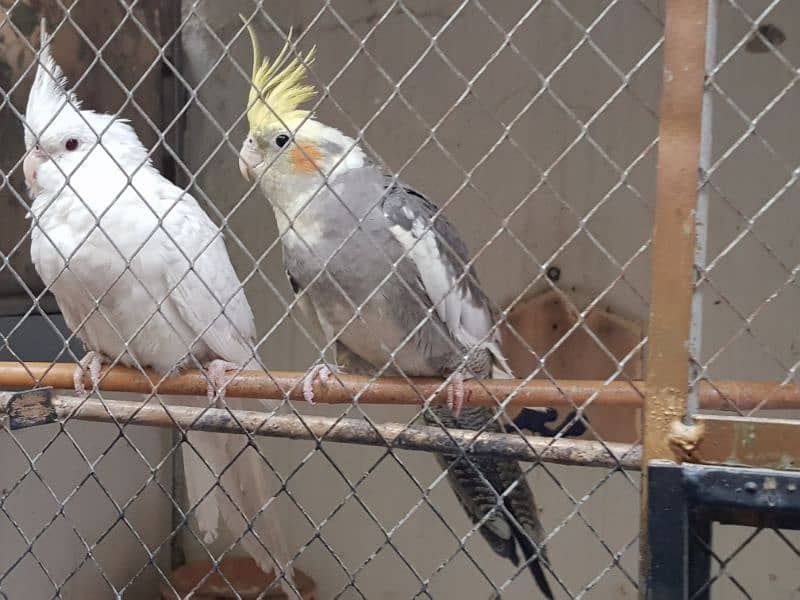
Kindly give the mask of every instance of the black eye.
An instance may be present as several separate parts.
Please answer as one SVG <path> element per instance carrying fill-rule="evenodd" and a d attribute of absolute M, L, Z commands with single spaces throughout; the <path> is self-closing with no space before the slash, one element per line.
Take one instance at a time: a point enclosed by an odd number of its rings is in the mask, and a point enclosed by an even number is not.
<path fill-rule="evenodd" d="M 66 150 L 71 151 L 73 151 L 77 149 L 79 144 L 78 140 L 74 138 L 71 138 L 66 141 L 65 146 Z"/>
<path fill-rule="evenodd" d="M 275 144 L 280 148 L 281 148 L 286 145 L 289 141 L 289 136 L 285 134 L 279 134 L 275 139 Z"/>

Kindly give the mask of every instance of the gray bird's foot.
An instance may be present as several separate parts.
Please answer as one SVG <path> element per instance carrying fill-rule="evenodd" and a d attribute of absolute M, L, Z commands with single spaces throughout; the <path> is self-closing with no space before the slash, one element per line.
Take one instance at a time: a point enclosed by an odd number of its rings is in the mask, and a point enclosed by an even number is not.
<path fill-rule="evenodd" d="M 74 388 L 77 394 L 84 398 L 87 395 L 84 384 L 84 379 L 87 372 L 89 373 L 92 384 L 95 389 L 99 387 L 102 363 L 108 362 L 108 358 L 96 351 L 88 351 L 75 367 L 73 374 L 73 378 Z"/>
<path fill-rule="evenodd" d="M 303 382 L 303 395 L 305 400 L 310 404 L 314 404 L 314 396 L 313 385 L 316 379 L 322 384 L 326 384 L 331 375 L 336 374 L 341 372 L 340 368 L 336 366 L 329 366 L 323 363 L 314 366 L 306 375 Z"/>
<path fill-rule="evenodd" d="M 458 418 L 462 409 L 464 398 L 464 377 L 460 372 L 456 372 L 452 375 L 450 383 L 447 386 L 447 405 L 454 417 Z"/>
<path fill-rule="evenodd" d="M 240 369 L 240 365 L 220 359 L 216 359 L 204 365 L 207 371 L 208 375 L 207 395 L 209 404 L 219 408 L 225 408 L 225 387 L 229 381 L 227 377 L 227 371 Z"/>

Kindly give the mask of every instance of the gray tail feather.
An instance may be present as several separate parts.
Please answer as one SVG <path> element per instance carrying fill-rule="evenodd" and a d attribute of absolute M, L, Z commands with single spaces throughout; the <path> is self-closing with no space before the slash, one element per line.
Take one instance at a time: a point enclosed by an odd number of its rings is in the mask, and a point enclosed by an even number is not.
<path fill-rule="evenodd" d="M 546 577 L 539 557 L 533 558 L 537 551 L 537 549 L 524 531 L 520 531 L 518 527 L 513 527 L 515 537 L 519 545 L 525 560 L 528 562 L 528 566 L 537 584 L 545 597 L 549 600 L 553 600 L 554 597 L 548 581 Z M 540 549 L 540 556 L 544 554 Z"/>

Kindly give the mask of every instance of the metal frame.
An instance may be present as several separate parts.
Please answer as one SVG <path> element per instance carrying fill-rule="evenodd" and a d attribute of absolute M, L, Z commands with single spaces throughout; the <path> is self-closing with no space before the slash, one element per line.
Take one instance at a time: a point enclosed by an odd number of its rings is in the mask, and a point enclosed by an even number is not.
<path fill-rule="evenodd" d="M 643 464 L 647 465 L 653 459 L 672 459 L 673 451 L 670 445 L 670 429 L 676 421 L 681 422 L 687 414 L 689 371 L 688 344 L 690 337 L 692 311 L 695 220 L 697 201 L 697 169 L 700 159 L 707 3 L 695 0 L 671 0 L 667 5 L 665 29 L 664 72 L 660 121 L 659 156 L 656 205 L 651 266 L 651 296 L 648 340 L 647 395 L 643 417 Z M 640 567 L 640 582 L 649 580 L 650 557 L 652 533 L 649 526 L 649 488 L 645 469 L 641 488 Z"/>
<path fill-rule="evenodd" d="M 646 590 L 647 600 L 709 600 L 712 582 L 710 571 L 712 556 L 712 523 L 752 527 L 800 530 L 800 472 L 765 469 L 687 464 L 681 465 L 666 461 L 652 461 L 648 467 L 649 506 L 648 513 L 651 538 L 659 540 L 650 547 L 650 561 Z"/>
<path fill-rule="evenodd" d="M 667 4 L 658 194 L 653 244 L 651 308 L 646 406 L 643 415 L 644 441 L 640 580 L 647 583 L 639 591 L 647 600 L 706 599 L 710 598 L 711 534 L 712 523 L 791 529 L 800 529 L 800 472 L 784 470 L 796 467 L 800 458 L 797 421 L 697 415 L 697 410 L 704 407 L 702 386 L 708 382 L 700 358 L 703 316 L 702 291 L 698 287 L 706 277 L 709 174 L 717 165 L 712 165 L 712 75 L 717 71 L 716 48 L 718 0 L 696 1 L 673 0 Z M 771 406 L 772 393 L 756 399 L 755 407 L 733 407 L 737 412 Z M 770 39 L 765 47 L 775 50 Z M 773 1 L 763 15 L 778 3 Z M 791 380 L 794 366 L 785 381 Z"/>

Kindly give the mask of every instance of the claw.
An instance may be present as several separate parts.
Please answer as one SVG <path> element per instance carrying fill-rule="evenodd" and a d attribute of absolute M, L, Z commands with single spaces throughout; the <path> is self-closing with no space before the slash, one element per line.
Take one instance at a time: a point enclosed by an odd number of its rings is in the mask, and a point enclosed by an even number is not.
<path fill-rule="evenodd" d="M 452 376 L 451 382 L 447 386 L 447 404 L 448 408 L 452 413 L 454 417 L 458 418 L 462 410 L 464 399 L 464 377 L 460 372 L 456 372 Z"/>
<path fill-rule="evenodd" d="M 219 359 L 206 363 L 205 367 L 208 373 L 208 377 L 207 394 L 209 405 L 213 405 L 217 408 L 225 408 L 225 387 L 229 381 L 227 377 L 227 371 L 232 370 L 236 370 L 240 368 L 238 364 Z"/>
<path fill-rule="evenodd" d="M 76 366 L 73 372 L 73 378 L 74 388 L 77 394 L 83 397 L 87 396 L 84 384 L 84 376 L 88 372 L 94 389 L 98 388 L 100 383 L 101 369 L 103 362 L 107 361 L 106 357 L 95 351 L 88 351 Z"/>
<path fill-rule="evenodd" d="M 314 399 L 313 385 L 315 380 L 318 379 L 322 384 L 326 384 L 331 375 L 339 372 L 339 368 L 335 366 L 332 368 L 325 364 L 317 364 L 308 373 L 304 379 L 303 386 L 303 395 L 305 400 L 310 404 L 314 404 L 313 397 Z"/>

